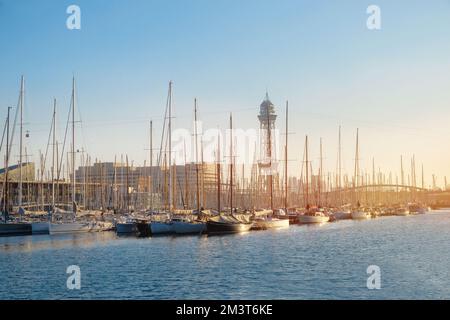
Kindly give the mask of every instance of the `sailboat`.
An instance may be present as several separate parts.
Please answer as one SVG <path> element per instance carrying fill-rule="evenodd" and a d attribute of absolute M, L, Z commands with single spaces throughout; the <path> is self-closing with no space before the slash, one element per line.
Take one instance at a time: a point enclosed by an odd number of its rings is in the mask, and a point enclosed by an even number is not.
<path fill-rule="evenodd" d="M 186 218 L 173 221 L 173 228 L 176 234 L 199 234 L 206 230 L 206 225 L 204 221 L 197 220 L 193 220 Z M 201 210 L 200 211 L 199 182 L 198 157 L 198 143 L 197 120 L 197 99 L 194 99 L 194 132 L 195 138 L 196 176 L 196 196 L 197 210 L 197 214 L 200 214 Z M 186 167 L 186 161 L 185 164 Z"/>
<path fill-rule="evenodd" d="M 308 136 L 306 136 L 305 141 L 305 146 L 306 164 L 305 169 L 306 167 L 306 180 L 305 184 L 306 190 L 306 196 L 305 200 L 306 206 L 306 212 L 298 216 L 299 224 L 310 224 L 323 223 L 328 222 L 330 218 L 321 210 L 317 208 L 311 208 L 309 204 L 309 172 L 308 149 Z"/>
<path fill-rule="evenodd" d="M 51 170 L 52 184 L 52 203 L 51 210 L 53 211 L 55 207 L 55 158 L 56 136 L 56 99 L 54 99 L 52 121 L 51 130 L 50 134 L 52 134 L 52 166 Z M 49 221 L 44 222 L 40 221 L 41 222 L 32 222 L 32 234 L 50 234 L 50 225 Z"/>
<path fill-rule="evenodd" d="M 59 210 L 54 207 L 52 209 L 52 220 L 54 220 L 54 215 L 59 213 L 62 216 L 72 215 L 72 221 L 62 221 L 58 222 L 54 221 L 50 222 L 49 227 L 49 233 L 51 234 L 71 233 L 88 232 L 96 229 L 96 224 L 87 222 L 77 222 L 76 219 L 77 214 L 76 191 L 75 161 L 75 108 L 76 104 L 75 95 L 75 78 L 72 78 L 72 87 L 71 106 L 70 110 L 72 118 L 71 125 L 72 123 L 72 148 L 71 152 L 72 160 L 71 166 L 72 184 L 72 211 L 67 211 Z"/>
<path fill-rule="evenodd" d="M 232 116 L 230 113 L 230 215 L 221 215 L 219 206 L 219 215 L 208 219 L 207 224 L 207 231 L 209 235 L 215 234 L 238 233 L 245 232 L 249 231 L 252 227 L 253 223 L 245 220 L 245 216 L 236 216 L 237 209 L 233 208 L 233 142 L 233 136 L 232 132 L 233 128 L 232 123 Z M 218 188 L 219 196 L 220 198 L 220 179 L 219 181 Z M 218 174 L 220 177 L 220 170 Z"/>
<path fill-rule="evenodd" d="M 161 220 L 152 220 L 150 224 L 151 235 L 168 234 L 174 233 L 171 208 L 173 208 L 174 197 L 173 192 L 173 187 L 172 158 L 172 151 L 171 146 L 172 130 L 171 125 L 172 127 L 171 119 L 172 121 L 172 81 L 170 81 L 167 99 L 166 110 L 166 114 L 165 121 L 168 120 L 167 134 L 168 152 L 167 156 L 169 164 L 168 165 L 168 208 L 167 219 Z M 163 140 L 161 142 L 161 150 L 162 148 Z"/>
<path fill-rule="evenodd" d="M 351 219 L 351 211 L 349 207 L 348 206 L 344 206 L 342 202 L 342 163 L 341 158 L 342 160 L 341 151 L 342 150 L 341 143 L 341 126 L 339 126 L 338 141 L 338 170 L 337 177 L 338 199 L 339 206 L 332 214 L 334 219 L 338 220 Z"/>
<path fill-rule="evenodd" d="M 354 179 L 354 183 L 353 181 L 355 195 L 356 197 L 358 196 L 357 189 L 358 185 L 359 167 L 359 129 L 357 129 L 356 140 L 355 162 Z M 352 211 L 351 216 L 353 220 L 363 220 L 371 218 L 371 214 L 361 209 L 361 206 L 359 200 L 357 202 L 357 208 Z"/>
<path fill-rule="evenodd" d="M 9 222 L 9 212 L 10 208 L 9 199 L 9 188 L 8 171 L 10 151 L 11 144 L 9 138 L 10 116 L 10 111 L 11 107 L 8 107 L 8 112 L 7 119 L 5 124 L 6 136 L 6 146 L 5 167 L 3 189 L 2 201 L 3 223 L 0 223 L 0 236 L 27 235 L 31 234 L 31 224 L 27 223 L 19 222 Z M 23 83 L 23 77 L 22 79 L 22 85 Z"/>

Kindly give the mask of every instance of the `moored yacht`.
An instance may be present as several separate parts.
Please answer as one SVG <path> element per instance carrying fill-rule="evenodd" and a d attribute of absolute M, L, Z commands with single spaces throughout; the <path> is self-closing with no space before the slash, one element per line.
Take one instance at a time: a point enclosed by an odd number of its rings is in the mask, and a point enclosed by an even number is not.
<path fill-rule="evenodd" d="M 369 219 L 371 218 L 371 214 L 362 210 L 358 209 L 359 210 L 353 210 L 351 213 L 351 218 L 354 220 L 362 220 Z"/>
<path fill-rule="evenodd" d="M 311 209 L 309 210 L 303 214 L 298 216 L 299 223 L 302 224 L 307 224 L 324 223 L 329 221 L 330 219 L 331 218 L 322 211 L 314 209 Z"/>
<path fill-rule="evenodd" d="M 197 220 L 193 220 L 186 218 L 181 218 L 179 219 L 173 219 L 172 221 L 172 225 L 173 231 L 177 234 L 200 234 L 206 230 L 206 223 L 202 221 Z"/>
<path fill-rule="evenodd" d="M 228 215 L 224 216 L 223 215 L 211 218 L 207 222 L 207 230 L 208 234 L 217 234 L 236 233 L 240 233 L 249 231 L 252 227 L 253 223 L 249 221 L 243 221 L 233 215 Z"/>
<path fill-rule="evenodd" d="M 18 222 L 19 223 L 11 222 L 7 222 L 3 223 L 0 223 L 0 236 L 13 236 L 26 235 L 30 235 L 32 231 L 31 228 L 31 224 Z"/>

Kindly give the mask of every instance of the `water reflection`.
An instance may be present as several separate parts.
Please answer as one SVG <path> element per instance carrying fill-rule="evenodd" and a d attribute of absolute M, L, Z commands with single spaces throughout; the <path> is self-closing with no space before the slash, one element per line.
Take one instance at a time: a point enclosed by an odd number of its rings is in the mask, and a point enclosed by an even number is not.
<path fill-rule="evenodd" d="M 117 236 L 112 232 L 69 235 L 0 238 L 0 274 L 8 275 L 0 287 L 0 298 L 23 298 L 132 299 L 300 299 L 349 298 L 353 299 L 434 298 L 450 296 L 450 254 L 447 246 L 450 241 L 450 211 L 440 211 L 428 214 L 408 217 L 386 217 L 363 221 L 346 220 L 322 225 L 294 225 L 286 229 L 272 230 L 217 236 L 196 235 L 179 237 L 174 236 L 142 238 Z M 66 268 L 72 264 L 79 265 L 82 269 L 84 286 L 79 292 L 65 290 Z M 365 287 L 367 278 L 366 268 L 374 264 L 380 266 L 382 273 L 382 290 L 369 290 Z"/>
<path fill-rule="evenodd" d="M 85 233 L 75 234 L 53 235 L 46 235 L 28 236 L 16 237 L 0 238 L 0 252 L 12 252 L 16 251 L 23 252 L 31 252 L 36 250 L 53 249 L 61 249 L 67 247 L 89 247 L 108 243 L 109 241 L 117 239 L 115 232 L 100 232 L 98 233 Z"/>

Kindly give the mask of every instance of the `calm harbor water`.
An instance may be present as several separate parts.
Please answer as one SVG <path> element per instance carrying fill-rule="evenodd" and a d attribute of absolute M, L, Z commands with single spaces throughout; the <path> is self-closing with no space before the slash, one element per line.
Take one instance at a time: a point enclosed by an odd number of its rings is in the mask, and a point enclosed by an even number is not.
<path fill-rule="evenodd" d="M 206 236 L 162 237 L 140 239 L 118 237 L 112 232 L 90 234 L 51 236 L 35 236 L 0 238 L 0 299 L 363 299 L 450 299 L 450 210 L 440 210 L 424 215 L 405 217 L 387 217 L 364 221 L 343 221 L 317 226 L 292 226 L 287 230 L 250 232 L 246 234 L 210 237 Z M 81 290 L 69 290 L 66 286 L 66 268 L 70 265 L 78 265 L 81 269 Z M 368 290 L 366 285 L 367 277 L 366 269 L 370 264 L 381 267 L 381 290 Z"/>

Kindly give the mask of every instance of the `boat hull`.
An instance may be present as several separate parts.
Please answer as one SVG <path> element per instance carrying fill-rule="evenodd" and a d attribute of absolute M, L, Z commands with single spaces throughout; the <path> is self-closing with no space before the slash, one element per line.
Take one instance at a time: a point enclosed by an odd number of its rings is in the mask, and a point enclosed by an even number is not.
<path fill-rule="evenodd" d="M 0 236 L 14 236 L 27 235 L 31 235 L 32 233 L 31 224 L 27 223 L 0 223 Z"/>
<path fill-rule="evenodd" d="M 333 213 L 334 218 L 338 220 L 341 220 L 352 219 L 351 213 L 349 212 L 337 212 Z"/>
<path fill-rule="evenodd" d="M 240 233 L 249 231 L 252 227 L 253 223 L 228 223 L 220 222 L 208 221 L 207 224 L 207 230 L 208 234 L 221 234 L 236 233 Z"/>
<path fill-rule="evenodd" d="M 365 220 L 370 218 L 370 214 L 369 216 L 366 212 L 360 211 L 356 211 L 351 213 L 351 218 L 354 220 Z"/>
<path fill-rule="evenodd" d="M 50 226 L 49 227 L 50 223 L 48 222 L 34 222 L 32 223 L 31 224 L 32 229 L 32 233 L 33 235 L 42 234 L 49 234 Z"/>
<path fill-rule="evenodd" d="M 177 222 L 173 222 L 173 229 L 176 234 L 199 234 L 205 231 L 206 229 L 206 225 L 205 223 L 197 222 L 191 222 L 175 221 Z"/>
<path fill-rule="evenodd" d="M 411 214 L 407 211 L 403 211 L 401 212 L 396 212 L 395 215 L 398 216 L 408 216 Z"/>
<path fill-rule="evenodd" d="M 51 223 L 49 227 L 49 232 L 51 235 L 56 234 L 77 233 L 91 232 L 92 226 L 88 223 L 78 223 L 74 222 L 76 223 L 63 223 L 59 224 L 55 223 Z"/>
<path fill-rule="evenodd" d="M 266 219 L 262 219 L 260 220 L 255 220 L 252 228 L 258 230 L 278 229 L 283 228 L 288 228 L 290 224 L 290 223 L 289 219 L 270 219 L 264 220 Z"/>
<path fill-rule="evenodd" d="M 138 232 L 137 225 L 136 223 L 117 223 L 116 226 L 116 230 L 117 234 L 134 234 Z"/>
<path fill-rule="evenodd" d="M 300 215 L 298 218 L 300 224 L 311 224 L 324 223 L 328 222 L 330 218 L 327 216 L 317 216 Z"/>
<path fill-rule="evenodd" d="M 173 223 L 169 222 L 151 222 L 150 224 L 151 234 L 153 235 L 166 234 L 170 234 L 174 233 L 174 230 Z"/>
<path fill-rule="evenodd" d="M 289 222 L 289 224 L 297 224 L 298 222 L 298 218 L 297 214 L 289 214 L 287 215 L 275 215 L 274 217 L 281 220 L 288 220 Z"/>

